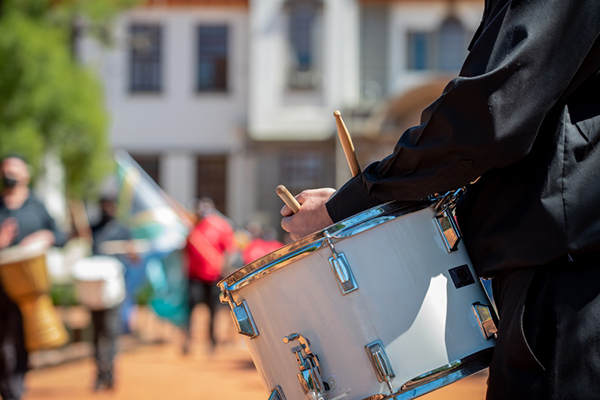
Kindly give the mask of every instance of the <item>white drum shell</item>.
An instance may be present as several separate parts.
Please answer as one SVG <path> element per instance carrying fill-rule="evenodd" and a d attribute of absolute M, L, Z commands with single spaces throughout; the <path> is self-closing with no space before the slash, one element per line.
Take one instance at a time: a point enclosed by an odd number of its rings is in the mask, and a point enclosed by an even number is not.
<path fill-rule="evenodd" d="M 433 209 L 429 207 L 385 222 L 374 223 L 371 228 L 347 237 L 333 239 L 336 252 L 345 254 L 359 288 L 347 294 L 342 294 L 329 262 L 332 253 L 327 245 L 230 293 L 237 304 L 245 300 L 260 335 L 247 341 L 253 359 L 268 391 L 280 385 L 287 400 L 300 400 L 306 398 L 296 377 L 299 371 L 295 357 L 290 349 L 299 343 L 283 344 L 283 337 L 297 332 L 309 339 L 312 352 L 319 357 L 323 379 L 333 387 L 326 394 L 326 399 L 343 398 L 360 400 L 379 393 L 390 394 L 386 384 L 378 381 L 364 346 L 378 340 L 382 342 L 395 374 L 391 383 L 396 391 L 409 381 L 453 362 L 494 346 L 494 341 L 485 340 L 471 307 L 474 302 L 489 303 L 477 279 L 463 244 L 451 254 L 445 247 L 435 222 Z M 468 265 L 475 283 L 456 289 L 448 270 L 462 265 Z"/>
<path fill-rule="evenodd" d="M 124 266 L 119 260 L 114 257 L 106 256 L 93 256 L 79 260 L 73 265 L 71 274 L 75 283 L 76 297 L 79 303 L 87 307 L 92 310 L 101 310 L 115 307 L 121 303 L 125 298 Z"/>

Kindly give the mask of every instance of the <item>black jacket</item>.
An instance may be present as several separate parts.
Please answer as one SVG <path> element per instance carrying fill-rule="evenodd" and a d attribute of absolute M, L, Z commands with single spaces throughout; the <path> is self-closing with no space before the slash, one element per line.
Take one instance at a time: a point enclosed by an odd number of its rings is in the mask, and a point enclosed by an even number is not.
<path fill-rule="evenodd" d="M 544 264 L 567 254 L 600 250 L 600 73 L 600 0 L 487 0 L 483 21 L 472 42 L 469 54 L 458 77 L 450 82 L 440 97 L 423 112 L 420 125 L 407 130 L 401 137 L 391 155 L 371 165 L 341 188 L 327 203 L 328 212 L 335 222 L 377 204 L 393 200 L 412 201 L 466 185 L 481 176 L 480 181 L 468 187 L 468 194 L 459 208 L 459 220 L 472 260 L 481 275 L 489 275 L 498 270 Z"/>

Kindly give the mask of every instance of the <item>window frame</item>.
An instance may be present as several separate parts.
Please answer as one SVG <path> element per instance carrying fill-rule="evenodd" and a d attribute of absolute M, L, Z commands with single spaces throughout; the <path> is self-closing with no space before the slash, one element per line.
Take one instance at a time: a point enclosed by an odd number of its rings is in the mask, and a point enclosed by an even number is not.
<path fill-rule="evenodd" d="M 163 61 L 164 47 L 164 29 L 161 23 L 155 22 L 131 22 L 128 28 L 128 80 L 128 90 L 130 94 L 158 94 L 163 92 L 164 70 Z M 145 57 L 139 54 L 140 50 L 135 48 L 136 36 L 144 34 L 143 30 L 150 31 L 155 30 L 151 34 L 151 38 L 156 38 L 156 42 L 151 44 L 151 53 L 149 57 Z M 148 79 L 149 74 L 156 73 L 155 77 Z M 156 71 L 150 71 L 153 67 Z M 134 32 L 139 29 L 141 32 Z"/>
<path fill-rule="evenodd" d="M 290 91 L 312 91 L 319 90 L 322 85 L 322 69 L 324 46 L 320 40 L 323 20 L 323 2 L 320 0 L 287 0 L 284 5 L 286 24 L 285 30 L 286 46 L 287 50 L 286 55 L 286 70 L 285 81 L 286 89 Z M 294 67 L 297 54 L 294 45 L 294 33 L 292 25 L 293 11 L 295 7 L 312 7 L 312 19 L 308 34 L 309 46 L 311 65 L 308 70 L 303 71 Z"/>
<path fill-rule="evenodd" d="M 196 36 L 196 40 L 195 77 L 195 92 L 199 94 L 210 93 L 229 93 L 231 90 L 231 76 L 230 72 L 231 58 L 231 34 L 232 30 L 230 24 L 226 23 L 212 23 L 203 23 L 197 24 L 195 32 Z M 223 79 L 224 83 L 221 85 L 213 83 L 209 85 L 203 85 L 200 69 L 203 61 L 202 59 L 203 55 L 202 36 L 207 34 L 202 32 L 203 29 L 218 29 L 220 28 L 224 29 L 225 35 L 224 34 L 225 51 L 220 55 L 225 55 L 225 62 Z M 214 66 L 214 60 L 209 60 L 210 63 Z M 218 75 L 219 71 L 215 71 L 214 75 Z"/>

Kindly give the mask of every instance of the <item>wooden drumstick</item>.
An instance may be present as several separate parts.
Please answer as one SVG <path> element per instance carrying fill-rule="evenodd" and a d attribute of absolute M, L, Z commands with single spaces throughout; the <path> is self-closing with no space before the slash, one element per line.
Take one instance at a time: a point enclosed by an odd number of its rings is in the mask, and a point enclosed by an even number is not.
<path fill-rule="evenodd" d="M 293 213 L 297 213 L 299 210 L 301 206 L 300 204 L 288 190 L 284 185 L 278 185 L 276 189 L 276 191 L 279 196 L 284 202 L 291 210 Z"/>
<path fill-rule="evenodd" d="M 336 123 L 339 137 L 347 160 L 353 177 L 354 176 L 359 175 L 361 171 L 357 157 L 355 153 L 355 149 L 353 144 L 349 133 L 342 119 L 340 110 L 334 111 L 334 116 L 336 119 Z"/>

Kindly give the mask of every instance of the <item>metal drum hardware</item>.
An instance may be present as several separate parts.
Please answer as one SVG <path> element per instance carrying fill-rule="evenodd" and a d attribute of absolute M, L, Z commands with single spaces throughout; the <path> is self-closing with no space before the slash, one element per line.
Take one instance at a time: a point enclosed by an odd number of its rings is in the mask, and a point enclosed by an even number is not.
<path fill-rule="evenodd" d="M 269 400 L 286 400 L 286 398 L 280 386 L 277 386 L 273 389 L 272 389 L 271 393 L 268 399 Z"/>
<path fill-rule="evenodd" d="M 222 303 L 229 304 L 232 317 L 239 334 L 241 334 L 250 337 L 251 339 L 257 337 L 259 333 L 246 301 L 244 300 L 239 304 L 234 301 L 229 291 L 226 291 L 220 294 L 220 300 Z"/>
<path fill-rule="evenodd" d="M 386 382 L 391 393 L 395 392 L 391 382 L 391 381 L 395 376 L 388 357 L 383 346 L 382 342 L 378 340 L 369 344 L 365 348 L 379 382 Z"/>
<path fill-rule="evenodd" d="M 447 250 L 449 253 L 457 250 L 460 241 L 462 237 L 460 231 L 459 231 L 451 211 L 447 210 L 438 215 L 435 216 L 435 221 L 442 238 Z"/>
<path fill-rule="evenodd" d="M 466 189 L 465 188 L 461 188 L 453 192 L 449 192 L 439 198 L 434 207 L 435 213 L 435 221 L 444 243 L 448 252 L 453 252 L 457 250 L 462 235 L 454 218 L 453 212 L 460 197 L 465 193 Z"/>
<path fill-rule="evenodd" d="M 283 337 L 283 342 L 287 344 L 293 341 L 297 341 L 301 344 L 291 349 L 296 358 L 300 372 L 297 376 L 301 386 L 305 394 L 312 393 L 315 397 L 320 398 L 325 391 L 328 390 L 326 384 L 323 382 L 321 374 L 320 367 L 317 355 L 313 354 L 309 346 L 309 341 L 303 335 L 296 333 Z"/>
<path fill-rule="evenodd" d="M 432 371 L 427 372 L 410 380 L 402 385 L 401 390 L 406 391 L 419 386 L 426 382 L 430 382 L 435 380 L 439 377 L 446 375 L 450 372 L 455 370 L 463 364 L 463 360 L 457 360 L 451 362 Z"/>
<path fill-rule="evenodd" d="M 359 288 L 358 286 L 351 269 L 346 257 L 344 253 L 338 253 L 335 249 L 334 245 L 328 232 L 323 233 L 328 244 L 333 256 L 329 258 L 329 262 L 337 279 L 338 284 L 343 295 L 345 295 Z"/>
<path fill-rule="evenodd" d="M 476 317 L 482 333 L 485 339 L 495 338 L 498 330 L 493 317 L 493 313 L 491 307 L 487 305 L 481 304 L 480 302 L 472 303 L 472 308 L 474 313 Z"/>

